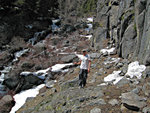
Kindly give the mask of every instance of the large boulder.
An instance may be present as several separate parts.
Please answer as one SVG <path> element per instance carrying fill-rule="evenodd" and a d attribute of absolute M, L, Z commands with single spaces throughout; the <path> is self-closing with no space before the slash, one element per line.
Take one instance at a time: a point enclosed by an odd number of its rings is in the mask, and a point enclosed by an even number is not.
<path fill-rule="evenodd" d="M 20 76 L 19 78 L 15 77 L 16 78 L 11 77 L 13 78 L 8 78 L 4 80 L 3 85 L 4 85 L 11 90 L 12 90 L 18 93 L 19 92 L 23 90 L 26 90 L 38 85 L 42 84 L 44 81 L 45 80 L 42 80 L 36 76 L 35 76 L 31 74 L 27 76 Z"/>
<path fill-rule="evenodd" d="M 69 56 L 65 56 L 61 58 L 61 61 L 65 62 L 63 63 L 68 63 L 73 62 L 76 58 L 77 60 L 77 56 L 75 55 L 67 55 Z"/>
<path fill-rule="evenodd" d="M 12 61 L 13 57 L 13 55 L 6 51 L 5 51 L 1 53 L 0 56 L 0 64 L 1 66 L 6 65 L 11 61 Z"/>
<path fill-rule="evenodd" d="M 145 103 L 146 99 L 144 98 L 143 98 L 132 92 L 127 92 L 129 93 L 122 93 L 121 98 L 123 104 L 126 108 L 136 111 L 138 111 L 146 106 L 146 101 Z"/>
<path fill-rule="evenodd" d="M 4 85 L 11 90 L 15 90 L 15 89 L 18 85 L 20 80 L 17 78 L 8 78 L 3 81 L 3 85 Z"/>
<path fill-rule="evenodd" d="M 1 105 L 0 103 L 0 113 L 9 113 L 12 107 L 14 106 L 15 102 L 11 95 L 5 95 L 0 101 Z"/>
<path fill-rule="evenodd" d="M 93 59 L 97 59 L 101 57 L 101 53 L 92 53 L 88 55 L 91 57 L 89 58 Z"/>
<path fill-rule="evenodd" d="M 37 53 L 40 53 L 44 51 L 45 49 L 46 51 L 46 45 L 42 42 L 38 42 L 35 46 L 34 44 L 34 48 Z"/>
<path fill-rule="evenodd" d="M 25 70 L 28 70 L 34 67 L 36 65 L 34 63 L 29 61 L 26 61 L 21 64 L 21 68 Z"/>

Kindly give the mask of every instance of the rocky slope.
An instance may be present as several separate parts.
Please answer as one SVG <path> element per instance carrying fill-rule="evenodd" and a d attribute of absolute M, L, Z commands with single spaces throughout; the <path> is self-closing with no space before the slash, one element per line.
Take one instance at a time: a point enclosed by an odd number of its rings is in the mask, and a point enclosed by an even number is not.
<path fill-rule="evenodd" d="M 130 113 L 142 112 L 146 113 L 150 112 L 150 102 L 148 98 L 150 94 L 149 85 L 150 80 L 149 75 L 149 20 L 149 0 L 79 0 L 75 1 L 67 0 L 58 0 L 59 6 L 59 17 L 61 21 L 57 22 L 58 29 L 52 33 L 53 29 L 51 27 L 52 23 L 51 18 L 47 20 L 35 20 L 26 24 L 28 28 L 24 30 L 25 36 L 19 35 L 20 36 L 15 36 L 10 40 L 6 34 L 7 28 L 5 31 L 4 27 L 8 28 L 7 24 L 2 23 L 0 29 L 0 35 L 3 39 L 0 43 L 1 47 L 0 60 L 0 70 L 3 70 L 7 66 L 11 66 L 10 72 L 3 72 L 6 74 L 6 78 L 10 77 L 20 79 L 20 72 L 27 71 L 33 72 L 50 67 L 58 63 L 69 63 L 78 60 L 74 53 L 75 52 L 80 52 L 83 48 L 87 48 L 92 59 L 91 71 L 89 74 L 87 86 L 83 89 L 78 88 L 78 77 L 79 68 L 75 66 L 66 68 L 70 71 L 63 73 L 54 73 L 46 82 L 46 84 L 54 87 L 45 87 L 40 90 L 40 94 L 35 98 L 29 98 L 24 106 L 16 112 L 21 113 L 85 113 L 121 113 L 119 112 Z M 11 99 L 2 98 L 2 112 L 8 112 L 14 103 L 14 100 L 10 96 L 16 92 L 9 91 L 7 96 Z M 85 29 L 88 27 L 86 17 L 94 17 L 93 28 L 89 33 Z M 18 51 L 28 49 L 16 62 L 12 62 Z M 111 50 L 115 47 L 115 51 L 102 53 L 101 49 L 106 48 Z M 132 70 L 133 77 L 128 73 L 129 67 L 133 67 L 138 67 Z M 25 78 L 27 84 L 21 84 L 21 86 L 26 85 L 26 88 L 30 84 L 30 88 L 36 84 L 31 84 Z M 145 71 L 144 65 L 139 65 L 136 60 L 147 66 Z M 92 35 L 94 36 L 88 40 L 86 36 Z M 105 77 L 111 74 L 112 76 L 109 80 Z M 26 41 L 34 36 L 30 43 Z M 58 81 L 57 83 L 53 82 L 54 78 Z"/>

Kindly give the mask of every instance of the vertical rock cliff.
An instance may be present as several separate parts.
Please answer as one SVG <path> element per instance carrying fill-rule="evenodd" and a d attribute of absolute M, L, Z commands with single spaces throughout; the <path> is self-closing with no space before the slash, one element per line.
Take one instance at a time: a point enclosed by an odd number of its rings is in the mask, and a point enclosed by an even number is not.
<path fill-rule="evenodd" d="M 145 65 L 149 65 L 149 42 L 150 44 L 149 35 L 149 13 L 150 9 L 149 7 L 150 1 L 148 0 L 98 0 L 97 3 L 97 9 L 95 22 L 99 23 L 98 24 L 98 26 L 94 31 L 94 36 L 92 44 L 96 50 L 103 48 L 103 41 L 108 38 L 113 41 L 114 41 L 117 48 L 117 53 L 118 53 L 120 57 L 126 58 L 130 58 L 135 60 L 139 60 L 141 62 L 147 64 Z"/>

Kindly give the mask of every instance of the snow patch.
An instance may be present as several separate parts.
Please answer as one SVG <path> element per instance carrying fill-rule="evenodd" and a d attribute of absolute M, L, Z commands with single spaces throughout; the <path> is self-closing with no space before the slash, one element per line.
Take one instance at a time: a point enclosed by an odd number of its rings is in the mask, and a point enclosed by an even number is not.
<path fill-rule="evenodd" d="M 125 76 L 129 76 L 132 80 L 133 77 L 138 77 L 136 78 L 141 79 L 142 75 L 142 73 L 146 68 L 146 66 L 144 65 L 139 65 L 139 63 L 140 62 L 136 61 L 131 63 L 128 65 L 128 70 L 126 74 L 125 75 Z M 121 72 L 122 71 L 115 71 L 111 74 L 110 74 L 106 77 L 104 79 L 105 82 L 111 82 L 112 81 L 114 85 L 118 83 L 120 80 L 124 78 L 125 77 L 123 77 L 119 75 Z"/>
<path fill-rule="evenodd" d="M 88 17 L 90 18 L 87 18 L 88 23 L 89 22 L 93 22 L 94 18 L 92 17 Z"/>
<path fill-rule="evenodd" d="M 72 63 L 68 63 L 70 64 L 57 64 L 51 67 L 53 69 L 51 71 L 55 72 L 64 71 L 62 69 L 67 66 L 70 66 L 74 64 Z"/>
<path fill-rule="evenodd" d="M 30 74 L 32 74 L 40 78 L 41 79 L 45 79 L 45 77 L 48 73 L 47 74 L 48 71 L 57 72 L 61 71 L 62 72 L 66 72 L 69 70 L 67 69 L 63 70 L 64 67 L 73 65 L 73 63 L 68 63 L 70 64 L 57 64 L 44 70 L 40 70 L 36 72 L 30 72 L 26 71 L 21 73 L 20 75 L 27 76 Z"/>
<path fill-rule="evenodd" d="M 24 49 L 24 50 L 17 52 L 13 55 L 15 55 L 15 60 L 14 58 L 13 62 L 18 61 L 18 58 L 22 56 L 24 54 L 30 50 L 28 49 Z"/>
<path fill-rule="evenodd" d="M 93 35 L 80 35 L 80 37 L 84 37 L 89 39 L 90 40 L 91 39 Z"/>
<path fill-rule="evenodd" d="M 141 79 L 142 73 L 146 68 L 146 66 L 144 65 L 139 65 L 139 62 L 137 61 L 130 63 L 128 67 L 128 72 L 127 70 L 126 77 L 127 75 L 131 77 L 129 78 L 138 77 L 136 78 Z"/>
<path fill-rule="evenodd" d="M 122 71 L 115 71 L 111 74 L 110 74 L 106 77 L 104 79 L 105 82 L 109 82 L 113 81 L 113 83 L 114 85 L 118 83 L 122 78 L 123 80 L 123 77 L 119 75 L 121 72 Z"/>
<path fill-rule="evenodd" d="M 107 52 L 109 54 L 113 52 L 114 52 L 115 48 L 109 48 L 111 49 L 105 48 L 107 49 L 101 49 L 100 52 L 104 54 L 105 53 Z"/>
<path fill-rule="evenodd" d="M 15 102 L 16 102 L 14 107 L 11 109 L 10 113 L 14 113 L 22 107 L 25 103 L 27 99 L 27 98 L 31 97 L 35 97 L 39 94 L 39 90 L 45 86 L 45 84 L 42 84 L 34 88 L 24 91 L 20 92 L 20 93 L 15 95 L 14 98 Z"/>

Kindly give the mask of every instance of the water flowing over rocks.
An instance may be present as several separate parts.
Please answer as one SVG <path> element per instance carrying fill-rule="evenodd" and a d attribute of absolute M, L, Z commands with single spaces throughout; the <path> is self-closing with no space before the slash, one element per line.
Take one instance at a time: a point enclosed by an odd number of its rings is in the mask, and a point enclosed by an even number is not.
<path fill-rule="evenodd" d="M 72 0 L 51 0 L 50 3 L 56 7 L 50 6 L 48 11 L 44 6 L 48 6 L 47 1 L 40 0 L 32 7 L 27 7 L 34 15 L 30 15 L 23 3 L 28 1 L 26 0 L 21 3 L 18 0 L 11 6 L 0 5 L 0 39 L 0 104 L 0 112 L 5 113 L 42 113 L 108 113 L 135 113 L 137 112 L 150 113 L 150 103 L 149 99 L 150 93 L 150 72 L 149 35 L 149 24 L 150 0 Z M 78 88 L 78 82 L 79 66 L 72 63 L 83 59 L 82 49 L 87 49 L 87 50 L 92 62 L 90 71 L 88 75 L 87 84 L 84 88 Z M 2 15 L 5 10 L 9 15 L 7 16 Z M 28 21 L 27 16 L 32 17 Z M 23 15 L 25 10 L 26 12 L 25 17 Z M 5 8 L 10 8 L 7 12 Z M 33 5 L 27 3 L 27 6 Z M 22 4 L 19 8 L 18 4 Z M 19 21 L 22 17 L 23 21 Z M 35 3 L 33 1 L 29 3 Z"/>

